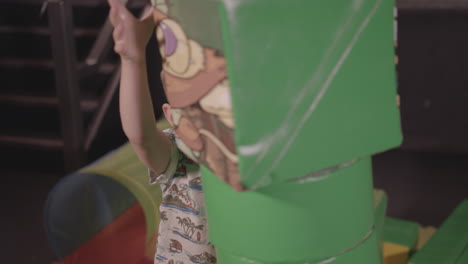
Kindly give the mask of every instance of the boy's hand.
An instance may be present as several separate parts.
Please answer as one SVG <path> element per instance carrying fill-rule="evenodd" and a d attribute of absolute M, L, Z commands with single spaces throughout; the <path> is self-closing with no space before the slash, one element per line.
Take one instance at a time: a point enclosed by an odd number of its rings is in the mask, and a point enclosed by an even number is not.
<path fill-rule="evenodd" d="M 145 49 L 148 41 L 153 31 L 155 24 L 153 20 L 151 9 L 147 11 L 141 20 L 136 19 L 119 0 L 107 0 L 111 8 L 109 16 L 111 24 L 114 26 L 113 36 L 115 44 L 114 48 L 115 52 L 121 56 L 122 60 L 135 63 L 139 63 L 145 61 Z"/>

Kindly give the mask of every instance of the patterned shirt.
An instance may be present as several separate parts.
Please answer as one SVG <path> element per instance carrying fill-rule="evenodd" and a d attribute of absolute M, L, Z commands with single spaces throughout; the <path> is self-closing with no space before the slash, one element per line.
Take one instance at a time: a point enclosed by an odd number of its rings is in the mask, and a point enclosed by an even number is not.
<path fill-rule="evenodd" d="M 162 189 L 162 203 L 160 207 L 160 222 L 156 252 L 154 263 L 175 264 L 189 264 L 193 263 L 202 264 L 216 263 L 215 250 L 208 238 L 207 223 L 204 196 L 198 164 L 186 157 L 176 146 L 174 132 L 169 129 L 164 131 L 169 137 L 173 144 L 170 162 L 165 172 L 157 174 L 150 171 L 150 182 L 153 184 L 160 184 Z"/>

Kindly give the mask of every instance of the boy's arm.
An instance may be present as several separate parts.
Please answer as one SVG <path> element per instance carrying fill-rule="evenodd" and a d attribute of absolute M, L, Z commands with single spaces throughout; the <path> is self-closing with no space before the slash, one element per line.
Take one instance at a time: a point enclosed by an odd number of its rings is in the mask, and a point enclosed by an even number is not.
<path fill-rule="evenodd" d="M 150 12 L 144 16 L 142 20 L 135 19 L 131 13 L 117 0 L 108 0 L 111 7 L 110 15 L 110 19 L 114 27 L 114 31 L 113 35 L 115 43 L 115 50 L 121 57 L 121 71 L 120 94 L 119 98 L 120 102 L 120 113 L 124 131 L 140 160 L 150 169 L 156 173 L 160 173 L 164 171 L 170 162 L 172 144 L 166 135 L 156 127 L 156 123 L 153 110 L 148 84 L 145 55 L 145 51 L 146 45 L 154 27 L 154 23 Z"/>
<path fill-rule="evenodd" d="M 142 62 L 136 63 L 122 60 L 122 74 L 120 88 L 120 113 L 124 131 L 138 156 L 143 163 L 154 172 L 159 173 L 163 172 L 166 168 L 169 162 L 171 150 L 171 143 L 167 136 L 162 131 L 157 128 L 153 111 L 153 107 L 149 91 L 146 73 L 146 63 Z"/>

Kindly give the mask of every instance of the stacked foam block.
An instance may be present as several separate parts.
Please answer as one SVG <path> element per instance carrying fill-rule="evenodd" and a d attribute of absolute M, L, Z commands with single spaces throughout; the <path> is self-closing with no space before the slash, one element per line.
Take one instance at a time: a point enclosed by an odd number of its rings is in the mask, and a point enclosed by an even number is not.
<path fill-rule="evenodd" d="M 256 263 L 382 263 L 378 228 L 382 228 L 374 213 L 371 155 L 399 146 L 401 139 L 398 108 L 396 102 L 396 84 L 393 43 L 393 1 L 317 1 L 301 0 L 293 1 L 271 0 L 237 1 L 220 0 L 217 8 L 230 87 L 235 128 L 234 134 L 240 179 L 245 191 L 236 192 L 208 168 L 202 168 L 211 240 L 217 249 L 217 256 L 219 264 Z"/>

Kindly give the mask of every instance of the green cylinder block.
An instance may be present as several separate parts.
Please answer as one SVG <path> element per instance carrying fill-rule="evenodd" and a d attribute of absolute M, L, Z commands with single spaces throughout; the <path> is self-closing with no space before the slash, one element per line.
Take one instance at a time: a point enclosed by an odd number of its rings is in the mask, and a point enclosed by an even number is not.
<path fill-rule="evenodd" d="M 364 238 L 374 225 L 371 162 L 370 158 L 364 158 L 348 166 L 337 170 L 308 178 L 304 178 L 299 182 L 291 181 L 280 184 L 275 184 L 249 192 L 236 192 L 205 168 L 202 171 L 209 223 L 210 240 L 220 250 L 227 250 L 237 256 L 268 262 L 279 262 L 298 261 L 310 259 L 320 259 L 333 256 L 351 247 Z"/>
<path fill-rule="evenodd" d="M 381 251 L 378 246 L 376 233 L 374 232 L 373 234 L 360 244 L 338 255 L 319 260 L 310 260 L 277 262 L 265 262 L 234 255 L 229 252 L 219 249 L 217 251 L 217 257 L 218 263 L 227 264 L 361 264 L 365 263 L 378 264 L 382 263 L 382 256 Z"/>

